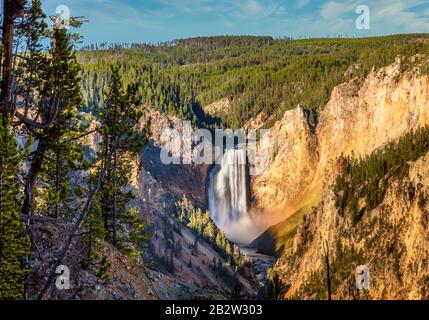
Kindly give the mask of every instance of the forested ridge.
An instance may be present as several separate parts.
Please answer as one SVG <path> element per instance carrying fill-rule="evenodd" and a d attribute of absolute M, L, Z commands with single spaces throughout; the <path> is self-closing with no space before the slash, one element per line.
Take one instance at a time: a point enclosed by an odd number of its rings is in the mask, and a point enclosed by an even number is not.
<path fill-rule="evenodd" d="M 241 268 L 247 262 L 249 262 L 248 258 L 242 254 L 237 245 L 228 240 L 223 230 L 216 226 L 216 225 L 210 216 L 210 212 L 206 211 L 204 212 L 199 208 L 195 208 L 191 201 L 190 201 L 184 196 L 181 200 L 176 203 L 176 214 L 178 219 L 182 224 L 186 225 L 200 238 L 209 242 L 216 251 L 227 261 L 228 265 L 236 268 L 237 269 Z"/>
<path fill-rule="evenodd" d="M 83 90 L 85 102 L 91 109 L 102 101 L 102 93 L 106 84 L 108 72 L 111 65 L 119 66 L 121 75 L 126 83 L 137 81 L 143 103 L 154 107 L 163 112 L 209 125 L 213 125 L 217 122 L 205 116 L 202 107 L 227 97 L 232 103 L 231 110 L 219 115 L 224 126 L 236 128 L 241 127 L 248 121 L 261 113 L 266 127 L 270 127 L 275 121 L 281 118 L 286 110 L 293 108 L 300 104 L 314 113 L 325 105 L 333 88 L 337 85 L 352 78 L 366 75 L 373 67 L 379 68 L 394 62 L 397 56 L 408 57 L 416 54 L 429 52 L 428 34 L 411 34 L 359 39 L 334 38 L 330 39 L 307 39 L 297 40 L 244 36 L 204 37 L 178 40 L 154 45 L 148 44 L 119 44 L 109 46 L 105 44 L 90 46 L 79 52 L 78 57 L 82 65 Z"/>

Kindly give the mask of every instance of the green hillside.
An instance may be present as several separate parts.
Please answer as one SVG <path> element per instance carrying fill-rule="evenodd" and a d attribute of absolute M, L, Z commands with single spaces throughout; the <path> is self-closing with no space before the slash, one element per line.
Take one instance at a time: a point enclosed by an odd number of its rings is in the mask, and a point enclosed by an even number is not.
<path fill-rule="evenodd" d="M 120 45 L 108 47 L 104 45 L 92 46 L 92 50 L 83 50 L 77 55 L 83 66 L 83 78 L 84 98 L 90 108 L 96 108 L 101 102 L 111 64 L 120 66 L 120 72 L 126 84 L 137 81 L 144 103 L 154 106 L 161 111 L 208 125 L 214 125 L 216 121 L 205 116 L 202 107 L 227 97 L 232 101 L 232 110 L 220 118 L 226 127 L 240 127 L 247 121 L 262 112 L 264 123 L 268 127 L 281 117 L 286 110 L 296 107 L 298 103 L 305 106 L 311 111 L 316 111 L 326 103 L 333 87 L 353 77 L 365 75 L 374 67 L 381 67 L 392 63 L 398 55 L 410 56 L 419 53 L 429 53 L 429 35 L 414 34 L 371 38 L 353 39 L 310 39 L 302 40 L 274 39 L 270 37 L 218 37 L 185 39 L 156 45 L 140 44 L 129 45 L 126 49 Z"/>

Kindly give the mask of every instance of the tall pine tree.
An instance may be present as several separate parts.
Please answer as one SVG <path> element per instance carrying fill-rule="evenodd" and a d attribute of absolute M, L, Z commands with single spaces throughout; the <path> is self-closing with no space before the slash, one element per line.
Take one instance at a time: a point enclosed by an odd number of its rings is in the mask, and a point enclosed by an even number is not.
<path fill-rule="evenodd" d="M 135 257 L 138 252 L 138 245 L 139 239 L 136 235 L 143 231 L 144 224 L 134 209 L 127 207 L 133 198 L 133 194 L 129 187 L 131 177 L 133 160 L 147 142 L 146 135 L 138 130 L 137 125 L 141 117 L 140 102 L 136 85 L 129 85 L 124 91 L 118 68 L 112 68 L 112 74 L 106 94 L 105 104 L 101 107 L 100 113 L 101 131 L 100 129 L 101 139 L 99 156 L 103 165 L 107 158 L 107 155 L 111 154 L 111 159 L 100 189 L 100 201 L 105 227 L 108 232 L 107 239 L 125 253 Z"/>
<path fill-rule="evenodd" d="M 22 299 L 24 290 L 24 278 L 27 271 L 23 269 L 22 263 L 25 256 L 29 254 L 30 248 L 30 242 L 29 237 L 25 235 L 25 224 L 21 221 L 19 201 L 19 185 L 16 179 L 17 169 L 19 166 L 21 159 L 17 146 L 10 128 L 10 121 L 4 116 L 0 116 L 0 223 L 0 299 Z"/>
<path fill-rule="evenodd" d="M 82 146 L 79 139 L 86 129 L 78 111 L 81 107 L 80 80 L 80 68 L 74 52 L 71 36 L 65 29 L 54 28 L 52 32 L 52 42 L 51 47 L 47 55 L 36 55 L 35 57 L 38 68 L 38 74 L 40 78 L 37 88 L 39 92 L 38 96 L 34 98 L 36 111 L 40 114 L 41 122 L 50 125 L 42 128 L 34 128 L 28 125 L 29 133 L 37 143 L 37 148 L 32 155 L 30 167 L 25 187 L 25 196 L 22 211 L 25 215 L 33 211 L 34 190 L 38 183 L 42 174 L 43 201 L 39 211 L 58 217 L 60 213 L 65 214 L 71 210 L 67 204 L 70 200 L 70 172 L 84 167 Z"/>

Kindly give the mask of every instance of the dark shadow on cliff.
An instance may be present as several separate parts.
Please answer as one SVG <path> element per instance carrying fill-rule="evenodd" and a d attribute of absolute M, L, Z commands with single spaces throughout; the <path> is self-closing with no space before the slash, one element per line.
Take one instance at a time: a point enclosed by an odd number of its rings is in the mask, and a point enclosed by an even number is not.
<path fill-rule="evenodd" d="M 140 156 L 142 169 L 148 172 L 167 189 L 181 199 L 183 195 L 184 195 L 194 203 L 199 208 L 206 209 L 207 205 L 206 189 L 207 181 L 211 167 L 210 165 L 198 165 L 172 164 L 166 165 L 162 163 L 160 157 L 161 149 L 151 141 L 141 153 Z"/>

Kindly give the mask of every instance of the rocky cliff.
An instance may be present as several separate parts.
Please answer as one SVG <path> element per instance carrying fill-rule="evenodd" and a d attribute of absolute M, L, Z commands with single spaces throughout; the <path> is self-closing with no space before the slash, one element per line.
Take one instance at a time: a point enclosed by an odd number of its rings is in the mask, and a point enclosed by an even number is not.
<path fill-rule="evenodd" d="M 336 160 L 341 154 L 346 155 L 365 156 L 392 139 L 396 139 L 407 131 L 417 128 L 429 122 L 429 79 L 427 75 L 422 75 L 418 66 L 404 72 L 401 66 L 405 63 L 399 59 L 393 64 L 379 70 L 372 70 L 365 79 L 356 78 L 335 88 L 328 103 L 319 114 L 316 129 L 313 131 L 307 115 L 301 106 L 286 112 L 282 120 L 276 123 L 267 137 L 272 145 L 268 170 L 253 180 L 252 187 L 255 206 L 263 209 L 282 208 L 302 197 L 308 187 L 314 187 L 321 184 L 324 176 L 332 171 Z"/>
<path fill-rule="evenodd" d="M 398 58 L 394 64 L 378 70 L 373 69 L 364 79 L 357 78 L 336 87 L 333 91 L 329 101 L 319 113 L 316 121 L 310 121 L 304 107 L 300 107 L 286 112 L 282 120 L 274 125 L 269 136 L 271 145 L 268 170 L 252 180 L 253 206 L 265 212 L 268 216 L 272 215 L 273 222 L 278 222 L 283 218 L 282 224 L 266 232 L 257 244 L 283 250 L 285 240 L 292 240 L 290 232 L 294 230 L 304 214 L 309 212 L 313 206 L 317 206 L 322 198 L 323 186 L 336 169 L 337 157 L 351 155 L 364 157 L 391 140 L 396 139 L 405 133 L 429 123 L 429 77 L 421 73 L 420 66 L 428 61 L 426 57 L 417 56 L 405 62 Z"/>
<path fill-rule="evenodd" d="M 333 190 L 335 179 L 341 170 L 341 158 L 345 156 L 364 157 L 405 134 L 429 123 L 429 77 L 421 73 L 419 66 L 428 60 L 420 56 L 408 61 L 397 60 L 394 64 L 379 70 L 372 70 L 365 79 L 354 79 L 335 88 L 328 103 L 319 114 L 316 129 L 312 130 L 303 108 L 299 107 L 286 113 L 284 118 L 274 126 L 271 136 L 274 147 L 271 152 L 269 170 L 254 179 L 252 185 L 254 204 L 269 213 L 273 207 L 283 211 L 286 220 L 272 227 L 253 243 L 266 250 L 276 250 L 281 257 L 274 268 L 287 286 L 286 298 L 327 299 L 327 270 L 326 257 L 329 257 L 333 299 L 427 299 L 429 295 L 429 246 L 428 226 L 429 154 L 410 164 L 409 172 L 405 177 L 389 179 L 386 194 L 380 205 L 366 213 L 358 223 L 339 213 L 335 202 L 336 196 Z M 371 282 L 369 290 L 357 290 L 355 283 L 356 278 L 355 269 L 363 264 L 369 269 Z"/>
<path fill-rule="evenodd" d="M 182 135 L 186 134 L 186 130 L 193 130 L 186 123 L 176 117 L 166 116 L 149 108 L 144 114 L 140 122 L 141 130 L 147 129 L 151 138 L 148 145 L 143 151 L 140 156 L 140 166 L 136 171 L 143 170 L 149 172 L 162 186 L 173 194 L 179 199 L 184 195 L 201 208 L 205 208 L 207 204 L 206 195 L 206 185 L 211 165 L 206 165 L 184 164 L 183 158 L 185 145 L 182 140 Z M 180 164 L 163 164 L 160 156 L 161 150 L 168 142 L 166 131 L 171 129 L 175 130 L 180 134 L 170 143 L 172 156 L 180 160 Z"/>
<path fill-rule="evenodd" d="M 253 204 L 258 208 L 262 208 L 266 210 L 274 210 L 294 203 L 297 195 L 302 194 L 303 187 L 310 186 L 315 174 L 318 162 L 318 155 L 317 138 L 313 133 L 307 120 L 304 109 L 299 105 L 296 109 L 286 112 L 282 120 L 276 123 L 264 138 L 262 143 L 270 146 L 269 150 L 268 165 L 268 170 L 260 175 L 255 177 L 252 187 L 253 191 Z"/>
<path fill-rule="evenodd" d="M 330 187 L 326 188 L 323 195 L 323 202 L 309 214 L 305 216 L 299 227 L 292 246 L 278 262 L 274 268 L 288 286 L 287 297 L 310 299 L 327 298 L 326 253 L 330 252 L 331 282 L 334 299 L 429 299 L 429 291 L 429 153 L 410 165 L 409 174 L 404 178 L 390 180 L 388 189 L 383 201 L 376 209 L 366 213 L 358 223 L 354 223 L 349 217 L 340 215 L 335 205 L 335 195 Z M 361 264 L 368 268 L 370 276 L 370 290 L 357 290 L 356 285 L 355 270 Z"/>

